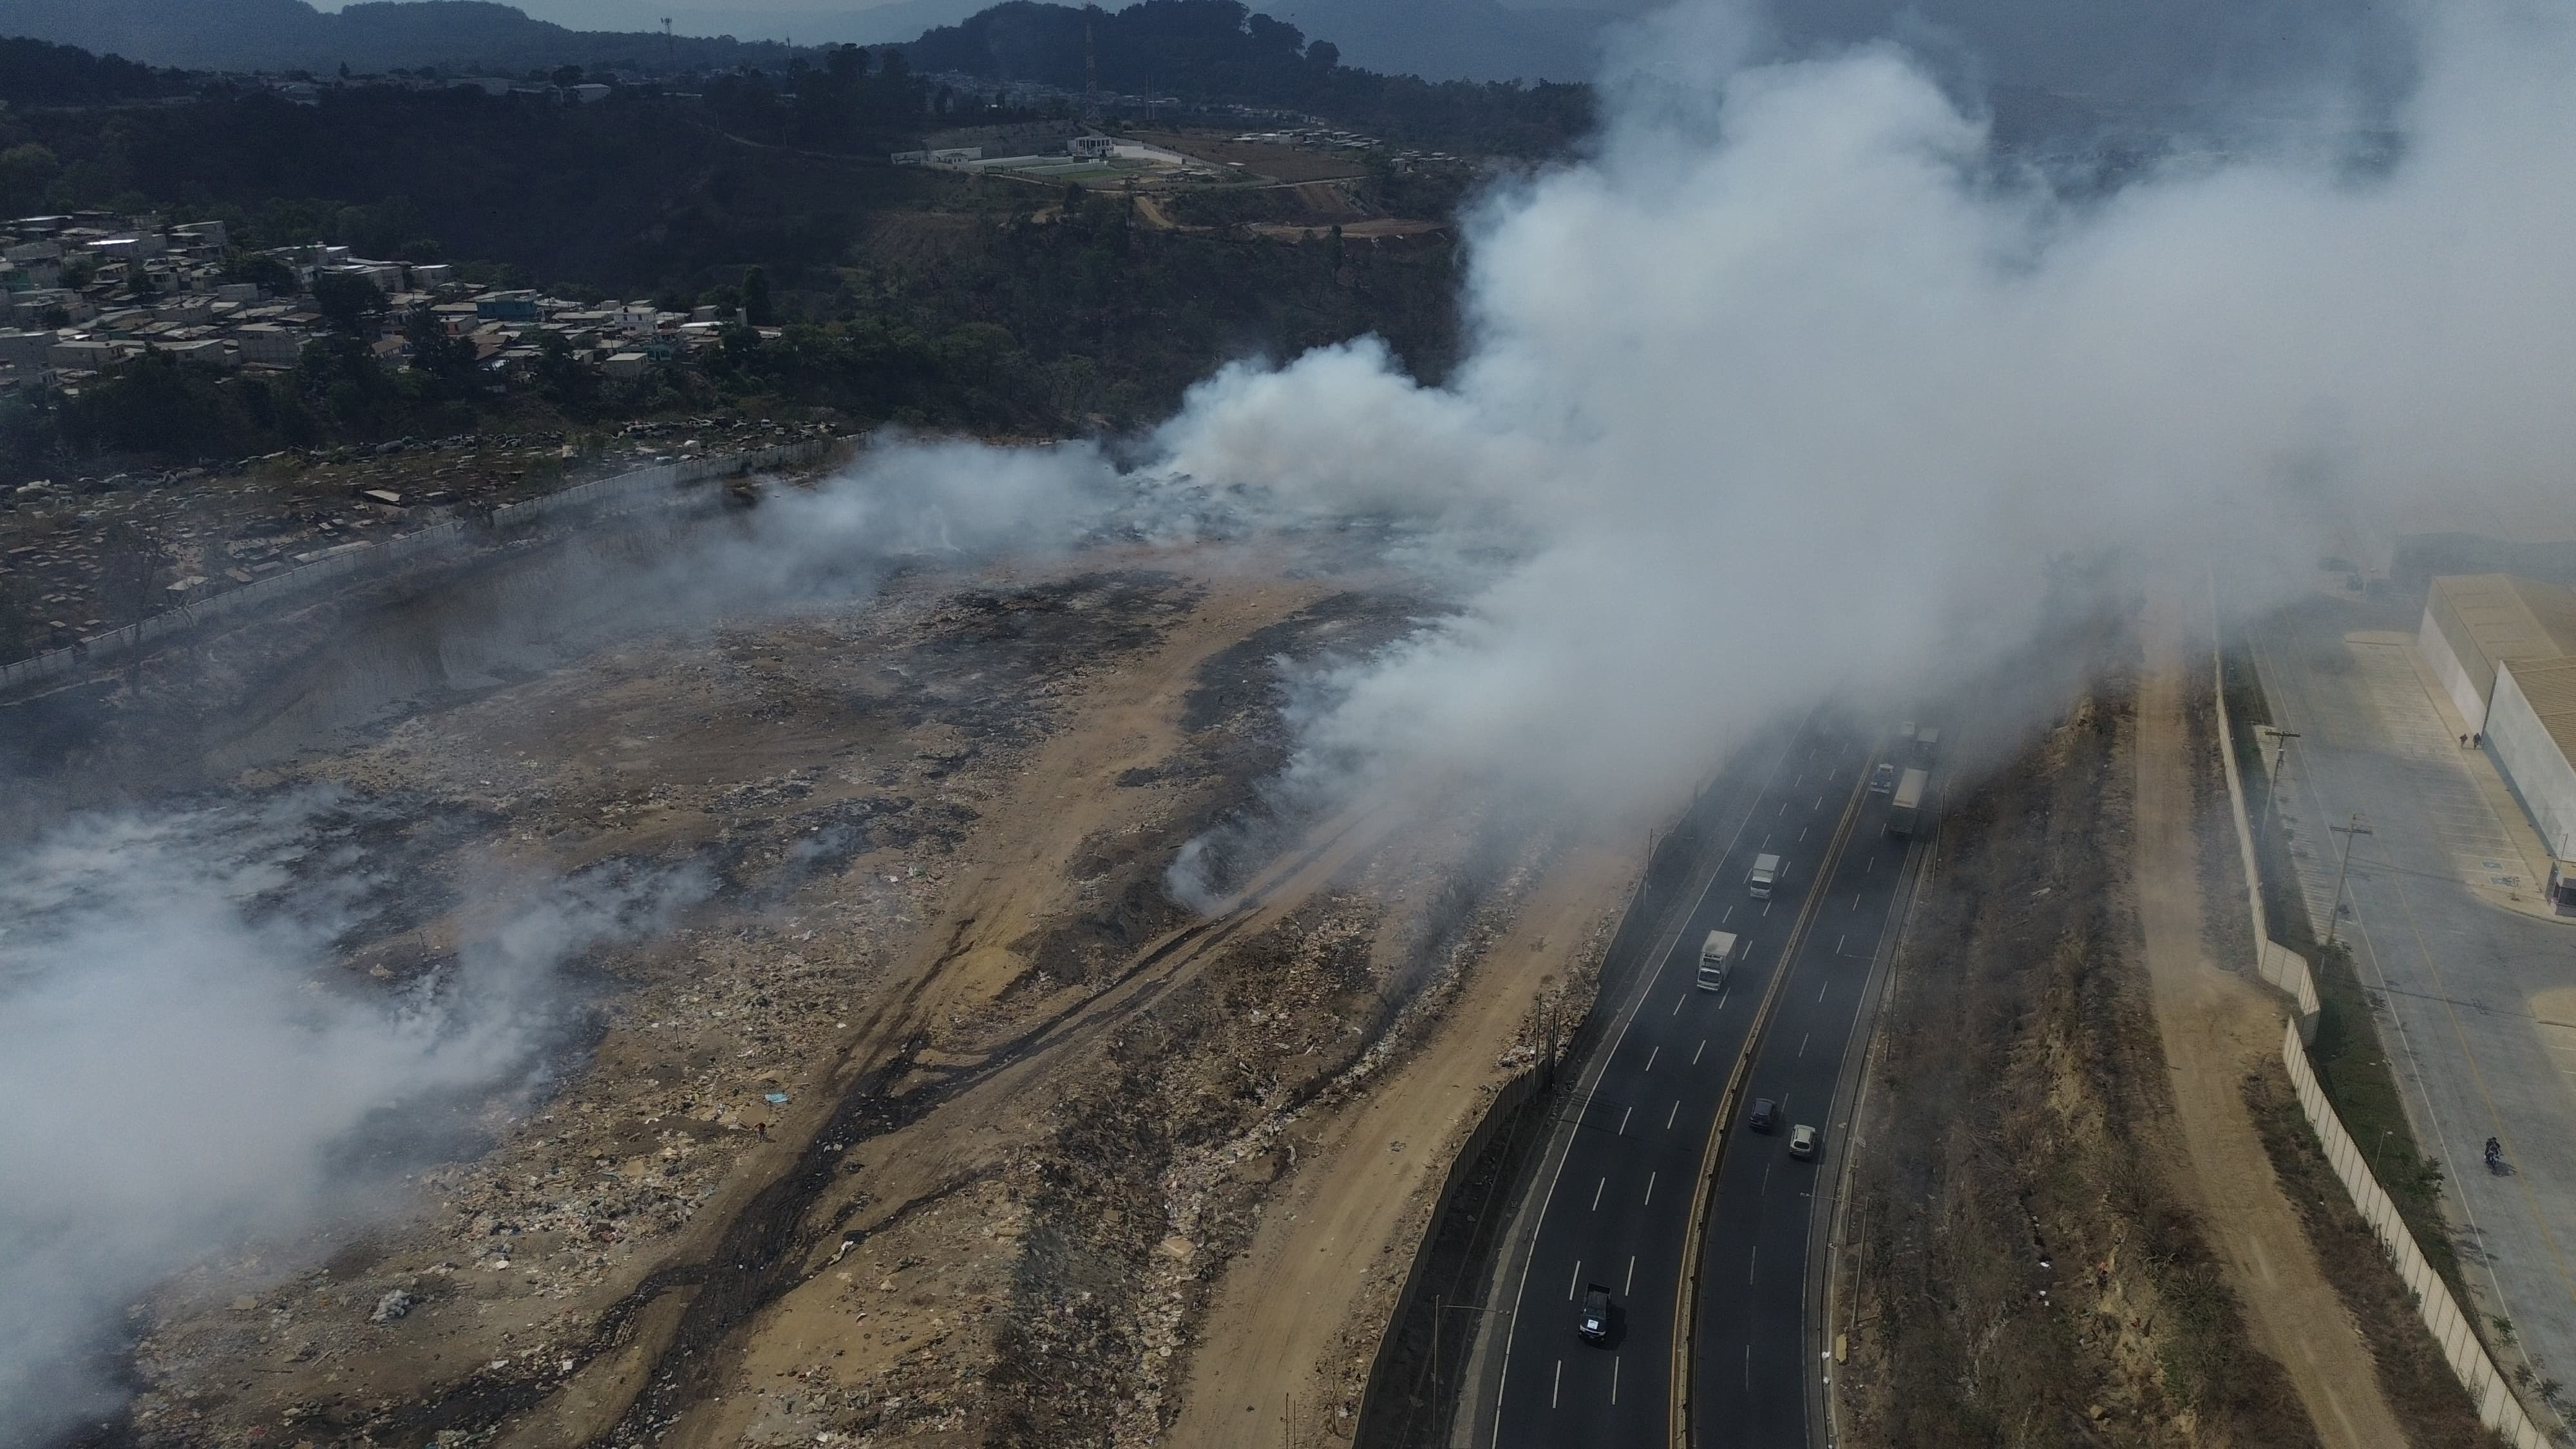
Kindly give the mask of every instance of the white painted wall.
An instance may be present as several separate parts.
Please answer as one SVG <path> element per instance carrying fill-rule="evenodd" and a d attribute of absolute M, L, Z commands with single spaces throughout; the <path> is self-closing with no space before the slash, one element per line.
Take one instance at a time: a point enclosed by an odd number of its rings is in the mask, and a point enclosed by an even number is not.
<path fill-rule="evenodd" d="M 2468 729 L 2474 732 L 2485 730 L 2489 703 L 2480 697 L 2467 671 L 2436 622 L 2432 608 L 2428 605 L 2419 628 L 2418 644 L 2420 653 L 2442 682 L 2455 707 L 2459 709 Z"/>
<path fill-rule="evenodd" d="M 2529 704 L 2509 665 L 2500 662 L 2494 698 L 2484 726 L 2485 742 L 2523 800 L 2548 849 L 2561 858 L 2576 858 L 2576 770 Z"/>

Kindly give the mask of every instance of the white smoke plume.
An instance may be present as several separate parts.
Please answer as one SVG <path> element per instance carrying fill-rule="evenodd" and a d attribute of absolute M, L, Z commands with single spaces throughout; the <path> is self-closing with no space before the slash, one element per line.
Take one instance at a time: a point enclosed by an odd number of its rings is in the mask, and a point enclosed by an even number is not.
<path fill-rule="evenodd" d="M 331 791 L 271 798 L 267 803 L 76 820 L 0 863 L 0 1138 L 0 1441 L 27 1445 L 120 1399 L 90 1358 L 131 1299 L 202 1256 L 348 1222 L 385 1204 L 373 1180 L 427 1136 L 417 1118 L 490 1094 L 525 1089 L 561 1023 L 552 978 L 557 965 L 590 945 L 655 930 L 711 884 L 693 871 L 604 872 L 503 897 L 487 927 L 462 941 L 455 964 L 393 995 L 334 986 L 335 938 L 368 922 L 380 881 L 365 850 L 316 825 L 374 808 Z"/>
<path fill-rule="evenodd" d="M 1421 779 L 1506 781 L 1561 807 L 1636 808 L 1670 796 L 1757 721 L 1832 693 L 1892 705 L 2010 660 L 2064 607 L 2070 565 L 2108 600 L 2149 572 L 2190 580 L 2212 559 L 2260 593 L 2271 574 L 2303 586 L 2329 531 L 2388 502 L 2564 476 L 2576 449 L 2576 270 L 2564 261 L 2576 190 L 2576 10 L 2513 0 L 2473 0 L 2425 12 L 2421 77 L 2387 157 L 2355 157 L 2331 96 L 2264 148 L 2170 165 L 2110 192 L 2069 197 L 1998 158 L 1984 127 L 1893 46 L 1788 62 L 1736 64 L 1752 28 L 1726 6 L 1685 6 L 1653 19 L 1604 88 L 1613 109 L 1594 154 L 1491 196 L 1471 226 L 1473 355 L 1444 387 L 1417 385 L 1368 342 L 1218 374 L 1160 434 L 1173 468 L 1321 511 L 1364 509 L 1498 529 L 1515 550 L 1450 622 L 1332 680 L 1289 781 L 1327 794 Z"/>

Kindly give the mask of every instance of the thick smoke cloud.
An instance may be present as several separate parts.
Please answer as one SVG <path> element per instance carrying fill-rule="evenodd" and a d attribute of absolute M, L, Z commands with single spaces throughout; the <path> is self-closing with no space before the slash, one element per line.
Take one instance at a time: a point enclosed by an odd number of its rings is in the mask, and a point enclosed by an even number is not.
<path fill-rule="evenodd" d="M 453 964 L 391 996 L 333 986 L 336 940 L 367 929 L 389 898 L 375 863 L 345 827 L 380 807 L 317 791 L 251 805 L 79 820 L 0 864 L 0 1164 L 0 1441 L 21 1445 L 112 1406 L 118 1396 L 86 1358 L 132 1298 L 205 1254 L 340 1223 L 385 1202 L 370 1190 L 430 1136 L 422 1121 L 526 1089 L 561 1024 L 551 978 L 558 963 L 596 943 L 654 930 L 709 885 L 691 872 L 606 872 L 497 896 L 483 925 L 465 937 Z"/>
<path fill-rule="evenodd" d="M 1832 692 L 1891 707 L 2008 661 L 2063 611 L 2109 600 L 2150 573 L 2190 581 L 2211 560 L 2257 589 L 2275 575 L 2302 586 L 2330 530 L 2391 502 L 2563 474 L 2576 437 L 2576 271 L 2563 262 L 2576 202 L 2576 18 L 2564 7 L 2498 1 L 2445 7 L 2426 24 L 2422 75 L 2391 160 L 2336 144 L 2331 105 L 2296 149 L 2189 163 L 2075 200 L 1997 158 L 1983 127 L 1896 48 L 1737 67 L 1753 28 L 1721 6 L 1668 11 L 1638 37 L 1608 93 L 1624 99 L 1593 156 L 1491 197 L 1472 229 L 1474 355 L 1444 388 L 1417 385 L 1367 343 L 1212 378 L 1161 435 L 1174 468 L 1327 509 L 1375 509 L 1500 528 L 1520 554 L 1471 594 L 1459 619 L 1326 681 L 1289 786 L 1331 797 L 1363 782 L 1506 780 L 1563 807 L 1641 807 L 1671 794 L 1757 720 Z"/>
<path fill-rule="evenodd" d="M 1758 722 L 1830 694 L 1893 705 L 2002 666 L 2066 612 L 2217 561 L 2245 591 L 2276 575 L 2294 588 L 2334 531 L 2389 505 L 2562 476 L 2576 449 L 2576 272 L 2564 259 L 2576 207 L 2576 11 L 2513 0 L 2465 0 L 2430 13 L 2392 154 L 2358 157 L 2333 139 L 2343 111 L 2327 96 L 2305 143 L 2176 165 L 2118 188 L 2068 194 L 1998 158 L 1984 126 L 1895 48 L 1765 63 L 1741 11 L 1687 6 L 1648 22 L 1607 85 L 1613 111 L 1590 154 L 1490 195 L 1469 224 L 1471 356 L 1442 386 L 1421 384 L 1369 340 L 1210 377 L 1124 473 L 1098 450 L 893 444 L 820 491 L 791 491 L 656 565 L 609 557 L 566 575 L 598 586 L 509 609 L 533 656 L 617 630 L 851 597 L 903 564 L 1365 514 L 1387 520 L 1457 609 L 1388 653 L 1307 673 L 1290 718 L 1301 743 L 1279 798 L 1294 811 L 1389 790 L 1508 785 L 1535 809 L 1634 813 L 1669 798 Z M 535 1068 L 549 964 L 601 937 L 644 929 L 703 882 L 576 883 L 513 911 L 435 987 L 379 1002 L 310 985 L 364 900 L 310 884 L 364 881 L 363 859 L 298 873 L 308 805 L 286 802 L 249 817 L 190 812 L 70 826 L 0 869 L 0 1163 L 0 1437 L 14 1441 L 106 1394 L 68 1368 L 78 1348 L 156 1278 L 248 1233 L 291 1233 L 356 1206 L 346 1144 L 421 1101 L 510 1089 Z"/>

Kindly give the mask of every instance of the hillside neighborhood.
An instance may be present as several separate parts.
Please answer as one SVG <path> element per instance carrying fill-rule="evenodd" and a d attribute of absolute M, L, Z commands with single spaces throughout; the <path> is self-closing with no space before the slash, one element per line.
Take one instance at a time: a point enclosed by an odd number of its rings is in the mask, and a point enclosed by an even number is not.
<path fill-rule="evenodd" d="M 308 343 L 334 328 L 359 334 L 386 365 L 408 362 L 419 338 L 415 318 L 434 318 L 439 334 L 471 344 L 474 362 L 498 389 L 526 375 L 550 338 L 560 338 L 569 356 L 614 378 L 639 378 L 654 366 L 718 344 L 728 318 L 709 305 L 672 313 L 648 300 L 604 305 L 459 282 L 449 264 L 378 261 L 352 255 L 349 247 L 318 244 L 258 252 L 271 284 L 228 279 L 226 228 L 220 221 L 167 225 L 161 215 L 89 212 L 20 218 L 5 224 L 6 331 L 0 331 L 0 392 L 58 385 L 70 389 L 119 362 L 157 349 L 180 362 L 221 369 L 292 369 Z M 345 299 L 340 317 L 324 299 L 337 286 Z"/>

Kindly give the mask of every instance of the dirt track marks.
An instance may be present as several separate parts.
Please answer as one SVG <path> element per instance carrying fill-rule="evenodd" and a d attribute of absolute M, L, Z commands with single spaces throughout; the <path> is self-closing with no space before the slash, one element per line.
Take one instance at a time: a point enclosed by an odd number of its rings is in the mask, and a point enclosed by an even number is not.
<path fill-rule="evenodd" d="M 2407 1442 L 2379 1387 L 2376 1371 L 2282 1192 L 2244 1103 L 2240 1084 L 2257 1057 L 2278 1050 L 2281 1017 L 2272 1001 L 2244 979 L 2218 969 L 2205 955 L 2201 890 L 2193 831 L 2192 763 L 2183 703 L 2184 639 L 2170 611 L 2147 621 L 2148 671 L 2137 700 L 2137 819 L 2135 883 L 2156 1021 L 2168 1063 L 2185 1159 L 2177 1165 L 2178 1189 L 2199 1209 L 2212 1245 L 2229 1268 L 2257 1344 L 2283 1365 L 2325 1444 L 2343 1449 L 2384 1449 Z"/>

